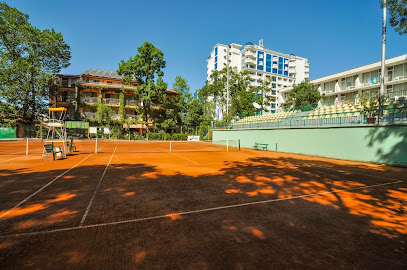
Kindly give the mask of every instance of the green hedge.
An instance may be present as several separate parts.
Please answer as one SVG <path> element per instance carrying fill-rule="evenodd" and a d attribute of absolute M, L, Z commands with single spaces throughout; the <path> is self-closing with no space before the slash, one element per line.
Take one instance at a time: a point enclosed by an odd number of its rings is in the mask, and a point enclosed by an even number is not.
<path fill-rule="evenodd" d="M 188 137 L 189 136 L 193 136 L 193 134 L 177 133 L 171 133 L 173 134 L 163 132 L 157 133 L 150 132 L 149 134 L 148 132 L 148 139 L 151 140 L 163 140 L 182 141 L 186 141 Z"/>

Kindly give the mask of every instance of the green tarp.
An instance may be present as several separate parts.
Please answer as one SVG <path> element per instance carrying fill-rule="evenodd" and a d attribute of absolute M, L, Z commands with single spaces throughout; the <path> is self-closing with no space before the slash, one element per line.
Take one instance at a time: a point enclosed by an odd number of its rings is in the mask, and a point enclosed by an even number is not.
<path fill-rule="evenodd" d="M 16 135 L 16 127 L 0 127 L 0 139 L 6 139 L 13 138 L 17 138 Z"/>
<path fill-rule="evenodd" d="M 89 122 L 77 121 L 66 121 L 65 124 L 67 129 L 72 128 L 88 129 L 89 125 Z"/>

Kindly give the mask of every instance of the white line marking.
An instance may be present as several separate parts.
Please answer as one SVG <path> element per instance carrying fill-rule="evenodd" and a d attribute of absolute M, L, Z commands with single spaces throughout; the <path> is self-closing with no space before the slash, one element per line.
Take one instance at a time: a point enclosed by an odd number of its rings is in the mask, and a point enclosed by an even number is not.
<path fill-rule="evenodd" d="M 91 207 L 92 204 L 98 190 L 105 175 L 110 163 L 117 148 L 117 143 L 114 151 L 102 175 L 96 188 L 92 197 L 84 214 L 80 222 L 79 228 L 80 226 L 81 228 L 83 224 Z"/>
<path fill-rule="evenodd" d="M 61 174 L 36 191 L 19 203 L 0 216 L 0 220 L 5 216 L 12 210 L 18 207 L 27 201 L 34 196 L 39 193 L 58 179 L 62 176 L 64 175 L 81 163 L 92 155 L 94 154 L 90 154 L 72 167 Z"/>
<path fill-rule="evenodd" d="M 137 168 L 142 168 L 147 166 L 164 167 L 170 167 L 187 166 L 197 166 L 214 165 L 225 165 L 229 164 L 226 162 L 222 162 L 224 163 L 209 163 L 191 164 L 173 164 L 155 165 L 149 165 L 149 164 L 137 166 L 127 166 L 126 169 Z"/>
<path fill-rule="evenodd" d="M 28 157 L 25 155 L 23 156 L 18 157 L 5 160 L 1 161 L 0 162 L 1 163 L 6 162 L 11 160 L 20 159 L 18 158 Z"/>
<path fill-rule="evenodd" d="M 69 231 L 81 229 L 100 227 L 114 225 L 139 222 L 171 217 L 171 216 L 192 214 L 197 213 L 208 212 L 212 211 L 239 207 L 259 204 L 263 204 L 273 202 L 297 199 L 307 197 L 317 196 L 327 194 L 337 193 L 354 190 L 370 188 L 378 187 L 382 186 L 395 184 L 405 182 L 400 180 L 394 182 L 384 183 L 366 186 L 344 189 L 333 191 L 329 191 L 317 193 L 296 196 L 284 198 L 259 201 L 230 205 L 216 207 L 182 212 L 170 214 L 154 216 L 134 219 L 104 223 L 73 227 L 64 228 L 44 231 L 40 231 L 24 233 L 10 235 L 0 236 L 0 238 L 7 238 L 25 236 L 65 231 Z"/>
<path fill-rule="evenodd" d="M 186 160 L 194 163 L 199 165 L 200 164 L 196 162 L 181 156 L 177 154 L 171 152 L 171 154 L 175 155 L 182 158 Z"/>

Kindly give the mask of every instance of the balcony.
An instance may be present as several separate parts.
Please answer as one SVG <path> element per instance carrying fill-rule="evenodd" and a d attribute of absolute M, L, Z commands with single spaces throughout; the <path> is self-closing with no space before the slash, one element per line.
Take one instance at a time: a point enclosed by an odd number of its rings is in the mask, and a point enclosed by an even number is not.
<path fill-rule="evenodd" d="M 131 114 L 127 114 L 126 113 L 125 118 L 129 119 L 129 118 L 134 120 L 138 120 L 139 119 L 138 115 Z"/>
<path fill-rule="evenodd" d="M 96 97 L 82 97 L 81 99 L 81 103 L 82 102 L 94 104 L 98 102 L 98 98 Z"/>
<path fill-rule="evenodd" d="M 75 83 L 69 83 L 71 84 L 67 83 L 69 82 L 63 81 L 62 82 L 60 85 L 61 88 L 75 88 Z"/>
<path fill-rule="evenodd" d="M 126 105 L 128 106 L 135 107 L 139 106 L 139 102 L 136 100 L 126 100 Z"/>
<path fill-rule="evenodd" d="M 296 63 L 292 61 L 289 62 L 289 67 L 295 67 L 296 65 Z"/>
<path fill-rule="evenodd" d="M 272 61 L 274 62 L 278 62 L 278 57 L 273 57 Z"/>
<path fill-rule="evenodd" d="M 278 65 L 277 64 L 273 64 L 272 67 L 273 69 L 277 69 L 278 67 Z"/>
<path fill-rule="evenodd" d="M 107 83 L 103 82 L 87 81 L 79 81 L 80 84 L 85 85 L 91 86 L 93 85 L 98 86 L 102 86 L 108 88 L 113 88 L 118 89 L 122 88 L 131 89 L 137 89 L 137 87 L 133 85 L 128 85 L 120 83 Z"/>
<path fill-rule="evenodd" d="M 397 76 L 392 79 L 394 80 L 402 80 L 407 78 L 407 76 Z"/>
<path fill-rule="evenodd" d="M 120 114 L 111 114 L 111 119 L 114 120 L 119 120 L 120 116 Z"/>
<path fill-rule="evenodd" d="M 256 54 L 254 52 L 250 51 L 246 51 L 245 54 L 246 57 L 254 58 L 255 59 L 256 58 Z"/>
<path fill-rule="evenodd" d="M 83 117 L 87 119 L 96 119 L 96 114 L 92 112 L 83 112 L 82 114 L 82 118 Z"/>
<path fill-rule="evenodd" d="M 102 98 L 102 103 L 113 106 L 119 106 L 120 104 L 120 99 L 112 98 Z"/>
<path fill-rule="evenodd" d="M 244 61 L 245 64 L 254 65 L 256 65 L 256 63 L 255 59 L 249 58 L 245 58 Z"/>

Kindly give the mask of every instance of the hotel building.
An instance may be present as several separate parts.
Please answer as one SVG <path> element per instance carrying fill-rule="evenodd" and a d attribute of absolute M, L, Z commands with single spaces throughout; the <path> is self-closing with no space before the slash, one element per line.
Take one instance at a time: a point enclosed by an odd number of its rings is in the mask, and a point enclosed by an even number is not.
<path fill-rule="evenodd" d="M 309 64 L 306 58 L 296 56 L 292 54 L 286 54 L 274 51 L 264 48 L 262 40 L 260 40 L 259 45 L 255 45 L 249 42 L 244 46 L 233 43 L 229 45 L 216 44 L 207 60 L 207 80 L 210 81 L 210 76 L 215 69 L 219 71 L 227 66 L 228 54 L 229 51 L 229 68 L 237 68 L 238 72 L 248 70 L 250 79 L 250 88 L 260 86 L 262 82 L 269 78 L 271 79 L 270 87 L 272 91 L 271 95 L 277 99 L 265 110 L 274 114 L 279 105 L 277 97 L 280 90 L 298 83 L 299 83 L 309 78 Z M 225 108 L 216 107 L 216 120 L 222 119 L 222 112 Z"/>
<path fill-rule="evenodd" d="M 365 95 L 374 96 L 378 94 L 380 89 L 381 62 L 376 62 L 371 64 L 352 69 L 334 74 L 310 81 L 319 92 L 325 96 L 320 102 L 319 106 L 327 105 L 351 103 L 358 103 L 361 96 Z M 384 93 L 387 98 L 392 98 L 396 99 L 401 96 L 407 96 L 407 54 L 385 60 L 385 72 Z M 293 87 L 288 87 L 280 90 L 278 96 L 278 102 L 283 108 L 290 106 L 286 103 L 289 92 L 293 90 Z"/>
<path fill-rule="evenodd" d="M 141 104 L 137 94 L 137 83 L 135 80 L 130 82 L 130 85 L 124 84 L 122 77 L 113 71 L 89 68 L 79 75 L 67 75 L 59 74 L 59 87 L 55 96 L 51 97 L 51 103 L 53 107 L 63 107 L 67 108 L 66 120 L 83 119 L 96 119 L 96 113 L 99 97 L 103 104 L 109 106 L 112 110 L 111 119 L 118 120 L 121 116 L 125 119 L 139 119 L 138 111 Z M 122 116 L 120 113 L 120 106 L 121 108 L 120 97 L 122 92 L 124 96 L 124 111 Z M 172 89 L 166 89 L 166 95 L 172 95 L 177 93 Z M 139 126 L 134 128 L 147 128 Z"/>

